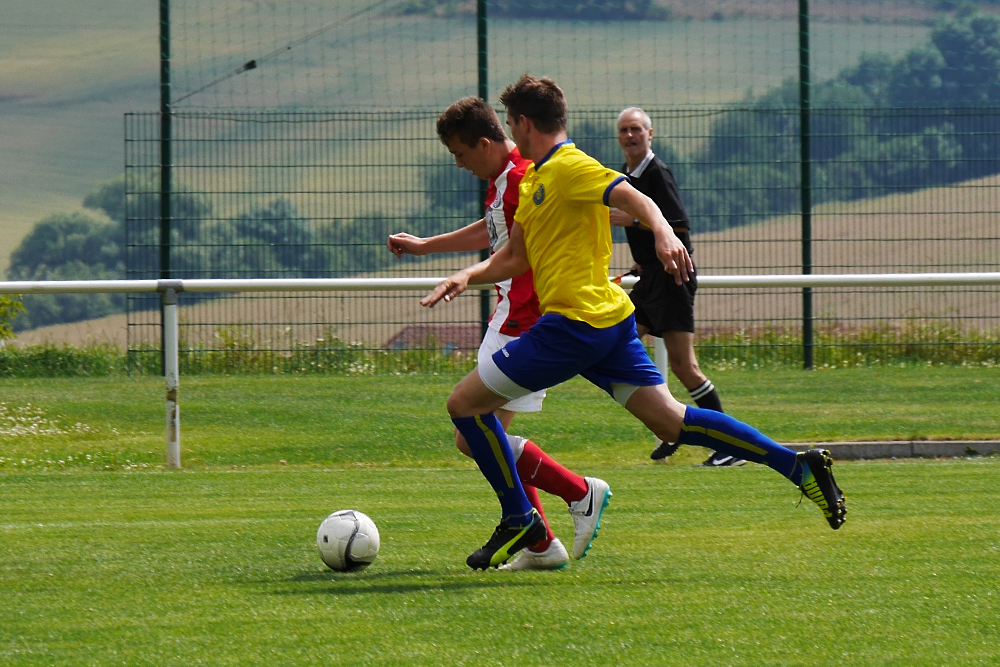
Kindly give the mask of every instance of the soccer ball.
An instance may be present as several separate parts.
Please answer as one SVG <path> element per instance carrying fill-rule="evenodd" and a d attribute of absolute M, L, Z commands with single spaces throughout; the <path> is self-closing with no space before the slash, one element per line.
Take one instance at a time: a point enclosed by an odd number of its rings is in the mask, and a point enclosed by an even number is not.
<path fill-rule="evenodd" d="M 324 563 L 333 570 L 348 572 L 360 570 L 371 564 L 377 556 L 380 545 L 379 532 L 374 522 L 364 513 L 354 510 L 339 510 L 329 515 L 321 524 L 317 533 L 317 544 L 320 556 Z"/>

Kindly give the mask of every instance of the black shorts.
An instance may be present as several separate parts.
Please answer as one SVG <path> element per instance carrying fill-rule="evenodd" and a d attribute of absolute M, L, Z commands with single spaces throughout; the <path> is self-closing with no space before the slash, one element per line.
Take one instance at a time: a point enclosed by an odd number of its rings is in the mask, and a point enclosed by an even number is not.
<path fill-rule="evenodd" d="M 642 275 L 629 294 L 635 308 L 635 319 L 637 324 L 646 327 L 652 335 L 661 337 L 664 332 L 675 331 L 694 333 L 694 302 L 697 285 L 696 273 L 691 275 L 689 281 L 681 285 L 676 284 L 673 276 L 664 270 L 662 264 L 642 266 Z"/>

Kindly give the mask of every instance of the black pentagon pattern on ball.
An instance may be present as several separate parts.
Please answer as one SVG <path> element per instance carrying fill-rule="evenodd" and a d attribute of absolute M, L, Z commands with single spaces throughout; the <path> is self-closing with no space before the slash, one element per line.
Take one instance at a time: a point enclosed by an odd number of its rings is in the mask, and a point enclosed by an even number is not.
<path fill-rule="evenodd" d="M 344 559 L 346 566 L 348 572 L 365 567 L 370 564 L 367 562 L 356 562 L 351 556 L 352 547 L 355 539 L 360 528 L 360 524 L 353 511 L 349 511 L 348 513 L 354 521 L 354 528 L 347 542 Z"/>
<path fill-rule="evenodd" d="M 351 556 L 351 552 L 354 541 L 360 529 L 360 524 L 353 510 L 346 510 L 336 514 L 344 516 L 348 516 L 354 521 L 354 528 L 347 542 L 345 549 L 344 558 L 345 567 L 343 571 L 348 572 L 355 571 L 366 567 L 371 563 L 355 561 Z"/>

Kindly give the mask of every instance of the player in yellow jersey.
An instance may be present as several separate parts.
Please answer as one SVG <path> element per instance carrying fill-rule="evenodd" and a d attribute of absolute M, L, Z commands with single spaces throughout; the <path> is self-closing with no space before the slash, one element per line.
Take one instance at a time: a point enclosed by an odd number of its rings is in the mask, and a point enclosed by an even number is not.
<path fill-rule="evenodd" d="M 673 398 L 637 336 L 632 303 L 622 289 L 608 278 L 611 249 L 609 206 L 625 211 L 654 232 L 656 254 L 678 285 L 686 281 L 694 269 L 689 255 L 654 202 L 631 186 L 624 175 L 607 168 L 575 147 L 566 134 L 566 102 L 562 92 L 553 80 L 525 75 L 501 95 L 512 137 L 522 155 L 534 161 L 521 181 L 519 205 L 507 245 L 488 259 L 448 277 L 420 302 L 427 307 L 460 295 L 469 284 L 487 284 L 532 270 L 542 316 L 527 333 L 506 345 L 459 382 L 448 399 L 448 413 L 473 450 L 474 458 L 501 501 L 502 519 L 492 537 L 466 561 L 473 569 L 495 566 L 544 537 L 544 527 L 519 486 L 505 432 L 492 412 L 511 400 L 580 375 L 606 391 L 662 440 L 704 447 L 766 465 L 784 475 L 820 506 L 832 529 L 841 527 L 846 513 L 844 497 L 833 478 L 831 458 L 826 450 L 812 450 L 798 454 L 723 413 L 685 406 Z M 593 506 L 595 534 L 603 507 Z"/>

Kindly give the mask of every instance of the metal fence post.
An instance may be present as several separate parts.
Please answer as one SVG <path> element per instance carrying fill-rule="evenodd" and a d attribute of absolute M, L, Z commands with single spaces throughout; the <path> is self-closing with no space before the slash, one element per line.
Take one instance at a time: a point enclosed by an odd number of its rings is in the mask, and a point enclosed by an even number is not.
<path fill-rule="evenodd" d="M 161 300 L 163 313 L 164 373 L 166 388 L 166 432 L 167 466 L 172 469 L 181 468 L 180 451 L 180 425 L 178 400 L 179 372 L 178 294 L 180 281 L 164 281 Z M 169 284 L 176 282 L 178 286 Z"/>
<path fill-rule="evenodd" d="M 811 240 L 811 185 L 810 98 L 809 25 L 809 7 L 808 0 L 800 0 L 799 5 L 800 108 L 801 194 L 802 274 L 812 274 Z M 813 308 L 812 289 L 807 287 L 802 290 L 803 315 L 803 365 L 805 369 L 812 369 L 814 365 L 813 352 Z"/>
<path fill-rule="evenodd" d="M 487 0 L 477 0 L 477 46 L 478 96 L 488 103 L 488 43 Z M 480 313 L 481 335 L 485 337 L 491 313 L 491 293 L 483 290 L 480 294 Z M 486 181 L 479 179 L 479 204 L 482 208 L 485 204 L 487 186 Z M 489 249 L 482 249 L 480 253 L 480 262 L 490 257 Z"/>
<path fill-rule="evenodd" d="M 160 184 L 159 201 L 160 227 L 159 231 L 160 257 L 160 278 L 167 279 L 171 277 L 171 234 L 172 218 L 171 203 L 172 181 L 172 125 L 171 102 L 170 51 L 170 27 L 169 0 L 160 0 Z M 166 373 L 166 340 L 161 338 L 161 356 L 164 373 Z"/>

